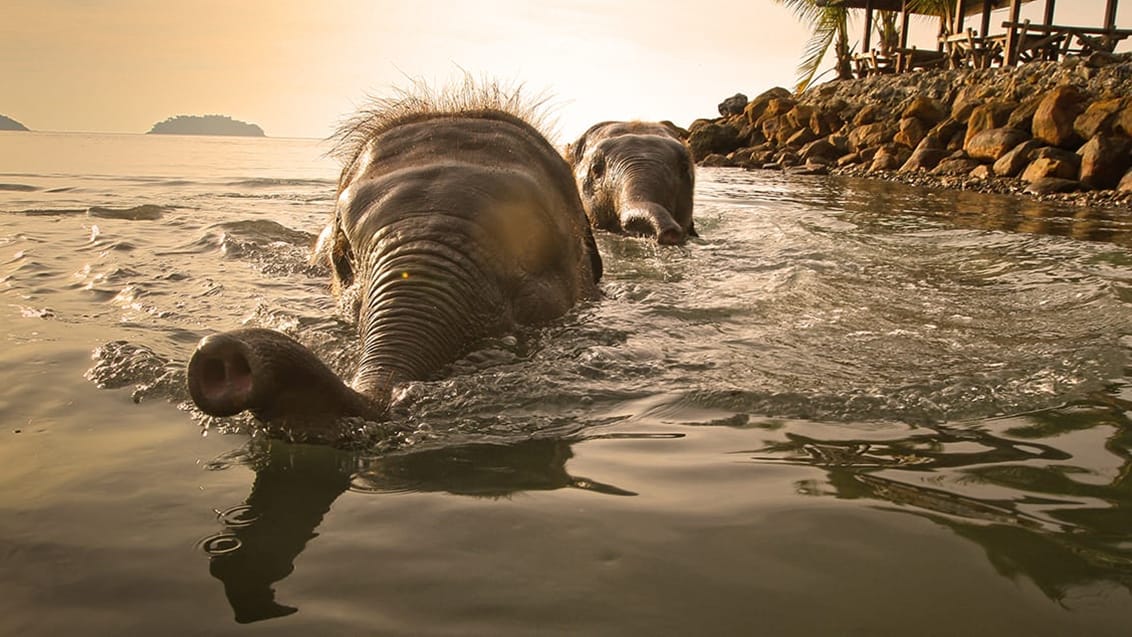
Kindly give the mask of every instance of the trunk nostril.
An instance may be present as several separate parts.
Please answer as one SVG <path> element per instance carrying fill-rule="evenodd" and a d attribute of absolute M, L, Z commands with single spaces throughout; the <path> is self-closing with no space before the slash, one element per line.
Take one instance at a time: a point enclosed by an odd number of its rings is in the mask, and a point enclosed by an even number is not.
<path fill-rule="evenodd" d="M 678 245 L 683 243 L 685 236 L 682 230 L 675 228 L 667 228 L 659 233 L 657 236 L 658 243 L 662 245 Z"/>

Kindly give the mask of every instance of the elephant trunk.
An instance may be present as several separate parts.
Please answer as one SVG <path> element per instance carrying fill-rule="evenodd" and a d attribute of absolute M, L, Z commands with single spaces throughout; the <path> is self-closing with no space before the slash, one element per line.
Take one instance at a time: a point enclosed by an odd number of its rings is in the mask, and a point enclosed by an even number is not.
<path fill-rule="evenodd" d="M 627 232 L 657 237 L 658 244 L 667 245 L 675 245 L 683 243 L 687 237 L 684 229 L 674 220 L 669 201 L 661 201 L 672 189 L 665 184 L 662 177 L 665 173 L 653 166 L 643 165 L 632 165 L 627 167 L 620 180 L 618 191 L 618 206 L 620 225 Z"/>
<path fill-rule="evenodd" d="M 505 304 L 496 286 L 487 285 L 475 261 L 439 244 L 418 242 L 383 255 L 374 275 L 362 278 L 367 282 L 359 314 L 359 331 L 362 349 L 356 373 L 351 384 L 355 390 L 375 400 L 387 402 L 395 385 L 406 381 L 427 379 L 457 358 L 484 330 L 483 326 L 499 324 L 505 318 L 498 315 Z"/>
<path fill-rule="evenodd" d="M 340 378 L 304 346 L 282 333 L 267 329 L 249 328 L 212 335 L 201 340 L 188 364 L 187 383 L 191 397 L 202 411 L 212 416 L 230 416 L 249 409 L 260 419 L 288 426 L 306 428 L 341 417 L 354 416 L 376 419 L 384 414 L 385 404 L 355 391 L 344 384 Z"/>
<path fill-rule="evenodd" d="M 661 245 L 677 245 L 683 243 L 686 238 L 685 232 L 675 221 L 667 209 L 657 203 L 648 201 L 633 200 L 620 203 L 620 220 L 622 228 L 631 233 L 655 236 Z"/>

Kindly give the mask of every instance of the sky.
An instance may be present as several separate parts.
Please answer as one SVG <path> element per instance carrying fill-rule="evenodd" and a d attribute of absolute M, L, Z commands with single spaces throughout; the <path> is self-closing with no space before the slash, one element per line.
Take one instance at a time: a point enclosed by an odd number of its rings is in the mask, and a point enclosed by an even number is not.
<path fill-rule="evenodd" d="M 610 119 L 668 119 L 687 127 L 695 118 L 717 116 L 716 104 L 738 91 L 752 97 L 774 86 L 793 87 L 797 64 L 810 33 L 791 11 L 772 0 L 401 0 L 179 0 L 5 0 L 0 8 L 0 112 L 35 130 L 144 133 L 155 123 L 178 114 L 221 114 L 260 125 L 269 136 L 324 138 L 371 96 L 384 96 L 417 80 L 437 86 L 462 79 L 464 72 L 523 86 L 526 93 L 547 95 L 558 135 L 567 141 L 598 121 Z M 1056 23 L 1100 25 L 1105 0 L 1061 0 L 1054 18 Z M 923 48 L 933 47 L 934 23 L 922 22 L 914 28 L 912 42 Z M 1125 0 L 1118 14 L 1118 27 L 1132 27 L 1132 0 Z M 1028 4 L 1026 12 L 1040 18 L 1041 1 Z M 851 39 L 860 40 L 862 26 L 850 23 Z"/>

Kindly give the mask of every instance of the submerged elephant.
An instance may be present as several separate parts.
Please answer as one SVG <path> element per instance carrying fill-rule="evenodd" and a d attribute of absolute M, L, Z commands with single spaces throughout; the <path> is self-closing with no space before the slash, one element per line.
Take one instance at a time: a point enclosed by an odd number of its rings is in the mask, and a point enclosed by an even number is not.
<path fill-rule="evenodd" d="M 529 120 L 534 113 L 497 86 L 468 86 L 442 94 L 421 91 L 381 102 L 346 126 L 338 136 L 345 166 L 339 180 L 336 208 L 315 249 L 315 258 L 330 265 L 335 290 L 353 301 L 360 340 L 359 365 L 349 387 L 306 348 L 282 333 L 264 329 L 245 329 L 208 336 L 201 341 L 188 366 L 188 387 L 195 404 L 208 415 L 225 416 L 248 410 L 270 424 L 308 432 L 324 430 L 341 416 L 383 417 L 395 386 L 406 381 L 429 379 L 469 350 L 478 339 L 560 317 L 582 299 L 595 297 L 603 267 L 568 164 Z"/>
<path fill-rule="evenodd" d="M 694 163 L 675 126 L 671 123 L 633 122 L 605 122 L 594 125 L 567 148 L 567 159 L 573 168 L 590 223 L 595 227 L 616 232 L 626 232 L 655 237 L 660 244 L 681 244 L 690 236 L 697 236 L 693 222 Z"/>

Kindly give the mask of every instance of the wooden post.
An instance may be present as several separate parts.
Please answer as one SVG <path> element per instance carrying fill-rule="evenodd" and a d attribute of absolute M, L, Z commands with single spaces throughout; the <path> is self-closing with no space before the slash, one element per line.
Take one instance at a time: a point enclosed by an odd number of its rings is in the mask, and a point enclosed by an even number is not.
<path fill-rule="evenodd" d="M 871 49 L 871 36 L 873 12 L 873 0 L 866 0 L 865 5 L 865 19 L 864 34 L 861 54 L 867 54 Z"/>
<path fill-rule="evenodd" d="M 956 5 L 955 14 L 953 17 L 952 34 L 959 34 L 963 29 L 963 25 L 964 17 L 963 13 L 964 7 L 964 0 L 956 0 L 955 5 Z"/>
<path fill-rule="evenodd" d="M 1048 26 L 1053 24 L 1053 19 L 1056 0 L 1046 0 L 1045 10 L 1044 15 L 1044 24 Z"/>
<path fill-rule="evenodd" d="M 1107 30 L 1114 30 L 1116 25 L 1116 15 L 1118 0 L 1107 0 L 1106 4 L 1105 13 L 1104 28 Z"/>
<path fill-rule="evenodd" d="M 1014 66 L 1017 62 L 1016 42 L 1018 35 L 1016 27 L 1010 27 L 1006 34 L 1005 49 L 1004 66 Z M 1020 19 L 1021 0 L 1011 0 L 1009 16 L 1009 21 L 1016 24 Z"/>
<path fill-rule="evenodd" d="M 907 47 L 909 19 L 908 4 L 908 0 L 902 0 L 901 9 L 901 23 L 900 48 L 905 50 Z"/>
<path fill-rule="evenodd" d="M 979 35 L 984 38 L 989 36 L 990 21 L 992 6 L 992 0 L 983 0 L 983 5 L 981 18 L 980 31 Z"/>

